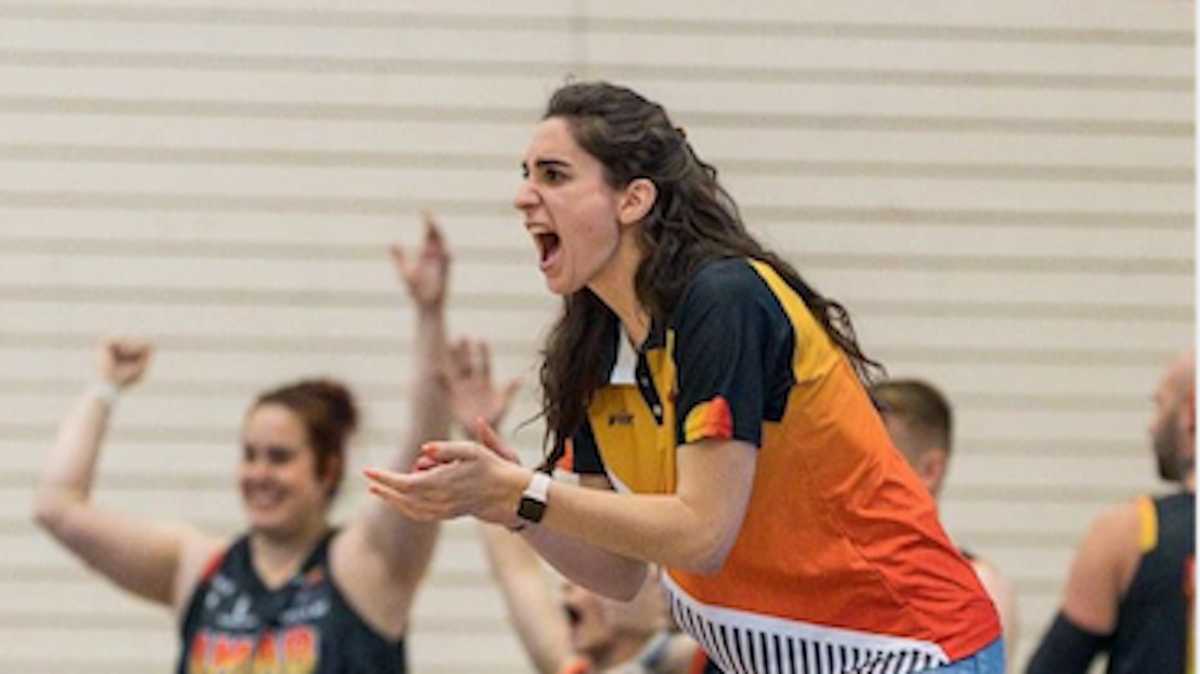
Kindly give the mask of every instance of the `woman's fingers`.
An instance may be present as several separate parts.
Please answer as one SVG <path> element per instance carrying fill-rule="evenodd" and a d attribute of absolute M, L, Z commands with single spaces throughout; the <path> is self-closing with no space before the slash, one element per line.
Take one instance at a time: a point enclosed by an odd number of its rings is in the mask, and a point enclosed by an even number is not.
<path fill-rule="evenodd" d="M 474 499 L 451 487 L 452 478 L 428 472 L 418 475 L 411 474 L 407 475 L 367 468 L 364 472 L 368 479 L 368 492 L 380 498 L 409 518 L 420 521 L 451 519 L 469 513 L 474 503 Z"/>
<path fill-rule="evenodd" d="M 520 459 L 516 452 L 505 445 L 497 432 L 484 419 L 479 419 L 476 425 L 476 433 L 483 445 L 502 458 L 510 462 L 520 464 Z"/>
<path fill-rule="evenodd" d="M 481 446 L 473 442 L 459 441 L 447 441 L 443 442 L 432 442 L 422 445 L 422 454 L 442 463 L 448 463 L 456 461 L 464 461 L 479 460 Z"/>
<path fill-rule="evenodd" d="M 431 457 L 424 454 L 421 454 L 413 464 L 413 470 L 419 472 L 428 470 L 443 465 L 442 463 Z"/>
<path fill-rule="evenodd" d="M 408 497 L 379 483 L 369 483 L 368 492 L 382 500 L 409 518 L 418 521 L 433 521 L 446 518 L 439 517 L 435 509 L 423 503 L 419 500 Z"/>

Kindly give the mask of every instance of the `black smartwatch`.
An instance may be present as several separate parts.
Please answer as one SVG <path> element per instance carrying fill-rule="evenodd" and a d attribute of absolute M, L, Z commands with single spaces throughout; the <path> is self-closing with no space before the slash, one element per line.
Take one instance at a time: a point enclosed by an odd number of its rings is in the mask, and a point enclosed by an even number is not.
<path fill-rule="evenodd" d="M 542 520 L 546 508 L 549 488 L 552 481 L 551 477 L 542 471 L 535 471 L 529 484 L 523 493 L 517 509 L 517 516 L 526 523 L 537 523 Z"/>

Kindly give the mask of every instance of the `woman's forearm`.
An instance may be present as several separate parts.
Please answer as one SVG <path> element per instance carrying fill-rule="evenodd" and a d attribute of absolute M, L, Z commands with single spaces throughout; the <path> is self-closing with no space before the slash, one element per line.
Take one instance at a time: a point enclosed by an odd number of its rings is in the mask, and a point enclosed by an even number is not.
<path fill-rule="evenodd" d="M 35 517 L 39 524 L 53 533 L 61 526 L 64 514 L 70 506 L 88 502 L 99 450 L 107 430 L 111 404 L 101 396 L 98 389 L 89 389 L 78 401 L 60 426 L 56 440 L 46 460 L 36 488 L 34 510 Z"/>
<path fill-rule="evenodd" d="M 723 564 L 725 551 L 717 524 L 677 495 L 632 495 L 581 488 L 557 482 L 551 488 L 546 512 L 540 528 L 557 535 L 550 539 L 567 537 L 609 552 L 612 557 L 602 560 L 589 560 L 600 570 L 621 560 L 636 560 L 706 573 L 715 572 Z M 551 544 L 566 547 L 566 543 Z"/>
<path fill-rule="evenodd" d="M 599 594 L 621 601 L 628 601 L 635 596 L 645 581 L 647 566 L 645 561 L 615 553 L 577 538 L 560 533 L 544 526 L 527 527 L 520 535 L 536 550 L 539 555 L 565 576 L 579 585 Z"/>
<path fill-rule="evenodd" d="M 591 545 L 622 556 L 701 573 L 714 573 L 720 569 L 740 529 L 752 488 L 757 450 L 751 445 L 735 441 L 714 440 L 681 446 L 677 453 L 678 486 L 674 494 L 634 495 L 580 487 L 559 482 L 552 483 L 541 528 L 579 539 Z"/>

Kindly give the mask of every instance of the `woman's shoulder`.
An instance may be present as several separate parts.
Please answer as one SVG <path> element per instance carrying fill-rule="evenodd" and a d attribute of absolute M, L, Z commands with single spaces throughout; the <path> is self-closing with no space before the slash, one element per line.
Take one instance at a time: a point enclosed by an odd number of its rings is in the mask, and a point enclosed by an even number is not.
<path fill-rule="evenodd" d="M 699 302 L 706 304 L 715 302 L 722 303 L 741 303 L 756 295 L 769 296 L 770 290 L 750 260 L 738 257 L 717 259 L 706 263 L 694 272 L 683 295 L 682 305 Z"/>

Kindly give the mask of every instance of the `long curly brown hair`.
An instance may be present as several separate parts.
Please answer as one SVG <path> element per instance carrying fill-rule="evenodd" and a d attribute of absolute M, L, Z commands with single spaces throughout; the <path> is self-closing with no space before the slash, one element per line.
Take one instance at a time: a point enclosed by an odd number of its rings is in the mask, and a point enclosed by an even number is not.
<path fill-rule="evenodd" d="M 603 82 L 577 82 L 560 87 L 551 97 L 542 119 L 560 118 L 566 121 L 575 142 L 604 166 L 606 183 L 619 190 L 638 177 L 653 181 L 658 197 L 641 224 L 639 245 L 644 254 L 633 281 L 638 299 L 656 322 L 665 322 L 696 271 L 709 262 L 725 258 L 750 258 L 767 263 L 794 289 L 834 343 L 843 351 L 864 383 L 870 384 L 884 367 L 864 354 L 858 343 L 849 314 L 841 304 L 816 292 L 786 260 L 764 248 L 746 229 L 735 201 L 718 181 L 716 168 L 700 159 L 680 129 L 673 125 L 663 107 L 626 88 Z M 581 426 L 593 392 L 605 384 L 608 372 L 602 370 L 603 354 L 609 349 L 617 317 L 594 293 L 585 288 L 564 297 L 564 310 L 546 338 L 540 372 L 542 411 L 547 423 L 546 440 L 557 447 Z"/>

